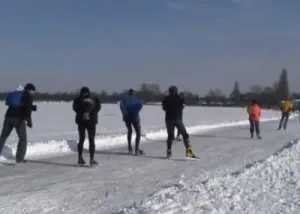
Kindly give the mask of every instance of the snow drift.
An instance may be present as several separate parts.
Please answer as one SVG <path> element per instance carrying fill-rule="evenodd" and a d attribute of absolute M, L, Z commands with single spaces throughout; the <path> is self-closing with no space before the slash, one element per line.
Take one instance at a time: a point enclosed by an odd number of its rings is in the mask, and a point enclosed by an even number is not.
<path fill-rule="evenodd" d="M 118 212 L 120 214 L 136 214 L 140 213 L 155 214 L 187 213 L 191 214 L 210 213 L 220 214 L 225 213 L 259 213 L 263 214 L 274 213 L 300 213 L 300 204 L 299 200 L 300 196 L 300 140 L 293 140 L 277 152 L 265 160 L 261 160 L 247 165 L 241 170 L 223 176 L 210 178 L 204 181 L 198 178 L 186 182 L 183 178 L 178 184 L 166 188 L 133 205 Z"/>

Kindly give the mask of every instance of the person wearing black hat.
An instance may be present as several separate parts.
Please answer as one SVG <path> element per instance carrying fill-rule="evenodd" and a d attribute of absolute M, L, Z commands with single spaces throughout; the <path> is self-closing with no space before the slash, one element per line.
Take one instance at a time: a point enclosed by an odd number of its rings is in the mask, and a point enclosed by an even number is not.
<path fill-rule="evenodd" d="M 73 110 L 76 114 L 75 118 L 75 122 L 78 126 L 79 140 L 77 148 L 78 150 L 78 165 L 84 165 L 85 161 L 82 156 L 83 152 L 83 147 L 85 139 L 85 133 L 87 130 L 89 142 L 90 165 L 95 165 L 99 164 L 94 160 L 95 144 L 96 126 L 98 122 L 98 113 L 101 109 L 101 103 L 97 97 L 92 97 L 90 91 L 88 87 L 82 87 L 79 96 L 74 99 L 73 104 Z"/>
<path fill-rule="evenodd" d="M 26 126 L 32 129 L 32 120 L 31 115 L 32 111 L 36 111 L 36 107 L 33 103 L 33 94 L 36 90 L 35 86 L 31 83 L 27 83 L 23 90 L 17 90 L 9 93 L 6 99 L 6 104 L 8 108 L 6 112 L 1 134 L 0 139 L 0 153 L 2 152 L 4 145 L 12 130 L 15 128 L 19 139 L 16 155 L 16 163 L 25 163 L 25 157 L 27 149 L 27 133 Z"/>
<path fill-rule="evenodd" d="M 143 106 L 143 104 L 141 100 L 135 96 L 134 92 L 136 92 L 132 89 L 130 89 L 126 95 L 123 98 L 120 103 L 120 109 L 122 113 L 123 117 L 123 121 L 124 121 L 127 128 L 127 132 L 128 150 L 130 154 L 133 152 L 132 145 L 131 146 L 132 130 L 132 125 L 135 130 L 136 134 L 135 145 L 135 154 L 137 155 L 141 155 L 145 154 L 144 151 L 139 148 L 140 141 L 141 135 L 141 129 L 139 112 L 140 112 Z"/>
<path fill-rule="evenodd" d="M 168 95 L 163 99 L 162 103 L 162 107 L 165 112 L 165 120 L 168 137 L 167 140 L 167 158 L 170 158 L 172 155 L 172 143 L 174 139 L 174 134 L 175 126 L 181 134 L 183 138 L 184 144 L 186 148 L 186 157 L 192 158 L 196 158 L 191 148 L 189 140 L 189 136 L 183 123 L 182 118 L 182 113 L 184 106 L 184 99 L 178 94 L 178 90 L 176 86 L 170 86 L 169 89 L 169 95 Z"/>

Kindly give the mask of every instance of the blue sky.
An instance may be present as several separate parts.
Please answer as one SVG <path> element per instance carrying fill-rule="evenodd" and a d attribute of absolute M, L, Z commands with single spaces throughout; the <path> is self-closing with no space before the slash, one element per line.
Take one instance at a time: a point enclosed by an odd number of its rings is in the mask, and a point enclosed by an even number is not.
<path fill-rule="evenodd" d="M 117 91 L 138 86 L 143 82 L 159 83 L 164 90 L 173 83 L 183 90 L 189 90 L 204 95 L 212 88 L 219 88 L 227 93 L 231 91 L 235 80 L 239 81 L 242 89 L 247 90 L 252 84 L 272 85 L 284 66 L 289 71 L 291 88 L 300 92 L 300 21 L 300 0 L 294 0 L 146 0 L 24 0 L 1 0 L 0 8 L 0 90 L 9 90 L 24 82 L 34 82 L 40 91 L 66 91 L 75 90 L 85 84 L 93 90 Z"/>

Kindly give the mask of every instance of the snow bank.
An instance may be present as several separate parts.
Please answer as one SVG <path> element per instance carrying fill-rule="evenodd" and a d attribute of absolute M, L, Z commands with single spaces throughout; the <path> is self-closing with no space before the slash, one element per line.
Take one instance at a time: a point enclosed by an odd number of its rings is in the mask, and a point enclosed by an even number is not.
<path fill-rule="evenodd" d="M 60 140 L 54 140 L 38 142 L 29 142 L 27 152 L 27 158 L 33 158 L 50 157 L 64 155 L 73 152 L 77 152 L 77 139 L 64 139 Z M 108 134 L 98 135 L 96 138 L 96 150 L 105 149 L 109 149 L 123 146 L 127 145 L 127 138 L 126 133 L 116 133 L 112 134 Z M 203 125 L 193 126 L 187 127 L 187 131 L 191 134 L 195 134 L 214 129 L 245 125 L 249 125 L 247 120 L 242 121 L 226 121 L 222 123 L 210 125 Z M 155 141 L 164 140 L 168 137 L 165 129 L 158 129 L 154 130 L 148 131 L 142 135 L 141 142 L 151 142 Z M 16 145 L 12 145 L 8 146 L 5 146 L 1 157 L 0 155 L 0 160 L 4 161 L 9 159 L 13 159 L 16 152 Z M 273 117 L 271 118 L 261 120 L 266 121 L 278 120 L 278 117 Z M 87 139 L 84 145 L 86 150 L 88 148 L 88 144 Z M 135 134 L 133 134 L 133 139 L 135 138 Z"/>
<path fill-rule="evenodd" d="M 290 142 L 283 148 L 268 158 L 251 164 L 246 165 L 243 169 L 223 176 L 210 178 L 204 181 L 198 178 L 193 180 L 185 181 L 182 179 L 178 184 L 166 188 L 131 206 L 131 207 L 122 209 L 118 214 L 136 214 L 140 213 L 149 214 L 175 214 L 180 213 L 199 214 L 204 213 L 221 214 L 229 213 L 233 214 L 250 213 L 264 214 L 275 213 L 300 213 L 300 140 L 295 140 Z"/>

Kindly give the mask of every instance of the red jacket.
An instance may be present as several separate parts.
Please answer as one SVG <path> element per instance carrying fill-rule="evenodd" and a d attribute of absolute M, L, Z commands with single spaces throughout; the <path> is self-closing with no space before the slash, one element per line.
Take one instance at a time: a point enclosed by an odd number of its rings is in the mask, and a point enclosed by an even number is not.
<path fill-rule="evenodd" d="M 249 120 L 254 121 L 259 121 L 261 116 L 261 107 L 260 109 L 259 105 L 255 104 L 254 105 L 250 105 L 247 110 L 249 116 Z"/>

